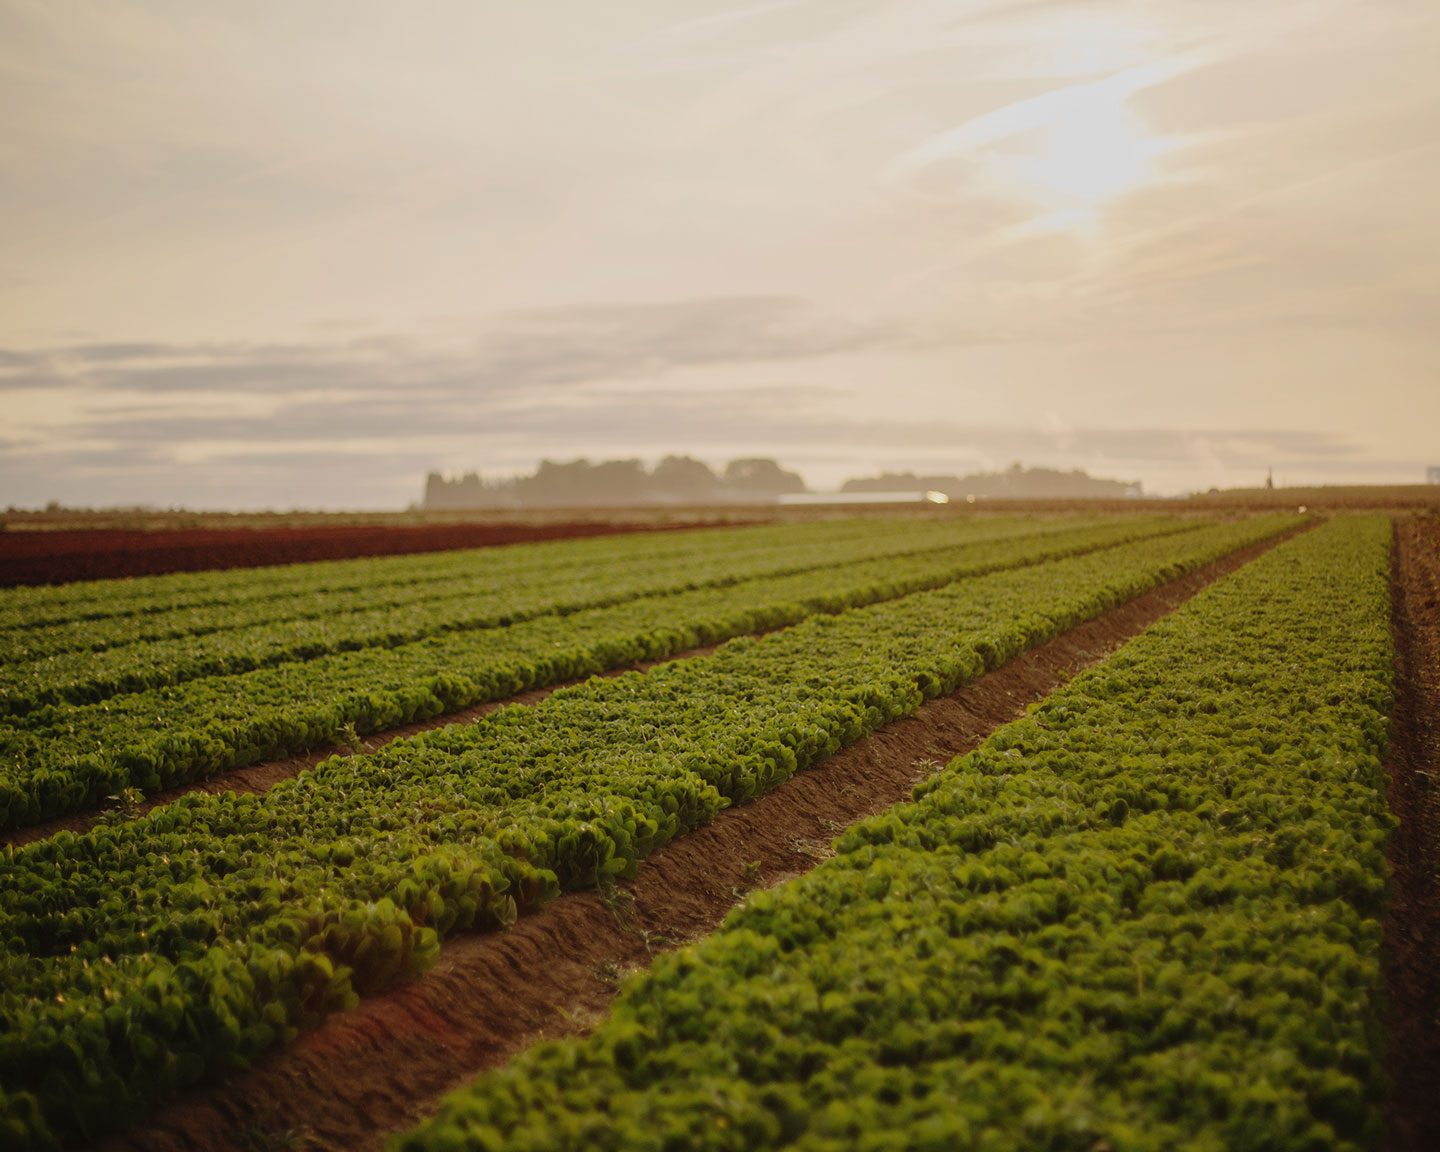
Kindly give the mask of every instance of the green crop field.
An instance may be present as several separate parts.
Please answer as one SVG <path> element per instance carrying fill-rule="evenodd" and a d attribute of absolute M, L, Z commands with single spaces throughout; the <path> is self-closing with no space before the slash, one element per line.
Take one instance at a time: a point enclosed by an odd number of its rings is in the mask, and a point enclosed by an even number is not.
<path fill-rule="evenodd" d="M 1392 828 L 1384 770 L 1396 697 L 1391 609 L 1392 521 L 1382 515 L 876 517 L 745 526 L 0 591 L 0 869 L 0 1148 L 115 1147 L 380 1147 L 403 1149 L 1379 1149 L 1388 1097 L 1384 935 Z M 1082 625 L 1109 639 L 1072 655 L 1065 682 L 1016 720 L 985 720 L 978 748 L 931 765 L 910 799 L 840 828 L 793 879 L 747 896 L 712 934 L 676 952 L 670 940 L 594 1020 L 552 1003 L 553 1030 L 590 1035 L 536 1046 L 534 1018 L 488 1021 L 515 1043 L 483 1060 L 436 1036 L 434 1089 L 403 1086 L 382 1041 L 328 1049 L 327 1075 L 397 1102 L 393 1118 L 312 1131 L 306 1086 L 284 1063 L 370 1007 L 389 1004 L 462 944 L 547 916 L 549 949 L 504 979 L 572 960 L 561 928 L 594 888 L 610 909 L 660 849 L 693 842 L 754 801 L 754 811 L 848 749 L 884 758 L 884 738 L 1043 649 L 1061 651 Z M 260 1095 L 290 1120 L 229 1121 Z M 1160 622 L 1122 634 L 1127 610 L 1153 601 Z M 535 694 L 453 724 L 450 713 Z"/>
<path fill-rule="evenodd" d="M 660 963 L 628 989 L 612 1017 L 587 1043 L 544 1047 L 447 1101 L 439 1117 L 397 1145 L 403 1149 L 891 1147 L 1365 1148 L 1377 1137 L 1378 916 L 1384 887 L 1385 814 L 1380 761 L 1390 696 L 1385 574 L 1387 523 L 1337 523 L 1257 562 L 960 760 L 919 789 L 916 801 L 854 827 L 810 876 L 755 898 L 704 945 Z"/>

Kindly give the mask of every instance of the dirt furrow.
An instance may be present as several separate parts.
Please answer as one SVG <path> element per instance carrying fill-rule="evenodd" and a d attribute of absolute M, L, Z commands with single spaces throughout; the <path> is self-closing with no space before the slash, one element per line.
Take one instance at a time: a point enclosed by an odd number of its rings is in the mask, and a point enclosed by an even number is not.
<path fill-rule="evenodd" d="M 1429 1152 L 1440 1147 L 1440 517 L 1426 516 L 1397 519 L 1392 578 L 1393 631 L 1396 649 L 1397 695 L 1387 766 L 1390 804 L 1400 824 L 1390 844 L 1391 894 L 1385 928 L 1390 1073 L 1393 1085 L 1386 1147 L 1394 1152 Z"/>
<path fill-rule="evenodd" d="M 104 1146 L 112 1152 L 266 1148 L 367 1149 L 432 1111 L 441 1096 L 538 1040 L 585 1032 L 604 1017 L 624 974 L 647 966 L 653 955 L 710 932 L 745 893 L 804 872 L 829 853 L 829 842 L 848 824 L 908 798 L 915 783 L 947 760 L 978 745 L 988 734 L 1221 577 L 1279 542 L 1271 539 L 1156 589 L 1019 657 L 948 697 L 940 698 L 761 797 L 668 845 L 642 863 L 636 881 L 607 891 L 569 893 L 500 934 L 459 936 L 446 942 L 436 965 L 422 979 L 362 1003 L 224 1083 L 194 1090 Z"/>

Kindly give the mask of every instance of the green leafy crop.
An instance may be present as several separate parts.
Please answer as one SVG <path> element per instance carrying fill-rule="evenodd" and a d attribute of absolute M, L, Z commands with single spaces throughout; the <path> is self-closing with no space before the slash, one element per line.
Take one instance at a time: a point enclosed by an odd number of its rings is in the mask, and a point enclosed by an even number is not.
<path fill-rule="evenodd" d="M 1162 582 L 1279 530 L 1292 520 L 1272 519 L 1203 527 L 967 580 L 836 615 L 820 615 L 760 639 L 739 637 L 706 656 L 561 690 L 535 707 L 506 707 L 481 720 L 399 740 L 372 754 L 337 757 L 258 796 L 193 794 L 136 820 L 101 825 L 81 837 L 65 832 L 5 855 L 0 891 L 0 1113 L 21 1145 L 84 1139 L 141 1113 L 157 1097 L 196 1078 L 233 1068 L 363 994 L 426 968 L 441 938 L 460 929 L 499 928 L 560 891 L 630 874 L 648 853 L 873 731 L 1029 648 Z"/>
<path fill-rule="evenodd" d="M 794 533 L 799 539 L 755 552 L 722 548 L 751 538 L 702 533 L 698 555 L 647 556 L 599 570 L 561 562 L 568 553 L 558 551 L 552 568 L 470 580 L 469 596 L 299 621 L 288 620 L 94 652 L 80 651 L 15 665 L 8 678 L 40 695 L 109 678 L 105 697 L 90 702 L 42 704 L 0 725 L 0 828 L 85 809 L 129 786 L 153 792 L 249 763 L 345 740 L 348 729 L 363 735 L 538 687 L 679 651 L 948 583 L 954 579 L 1198 527 L 1201 522 L 1146 517 L 1100 523 L 1011 520 L 965 525 L 921 524 L 898 536 L 893 526 L 866 540 Z M 184 679 L 179 668 L 187 660 L 213 674 Z M 120 685 L 171 680 L 166 686 L 120 692 Z M 444 622 L 446 627 L 415 640 L 413 631 Z M 280 603 L 263 599 L 257 605 L 281 613 Z M 117 675 L 94 670 L 102 659 Z"/>
<path fill-rule="evenodd" d="M 915 800 L 855 826 L 837 840 L 837 854 L 805 877 L 752 897 L 710 940 L 665 958 L 626 986 L 611 1018 L 587 1040 L 546 1044 L 449 1098 L 433 1120 L 393 1144 L 397 1152 L 665 1149 L 1165 1150 L 1360 1149 L 1374 1146 L 1381 1098 L 1380 928 L 1389 826 L 1381 764 L 1391 695 L 1387 581 L 1388 521 L 1373 518 L 1332 522 L 1279 547 L 1217 585 L 919 787 Z"/>

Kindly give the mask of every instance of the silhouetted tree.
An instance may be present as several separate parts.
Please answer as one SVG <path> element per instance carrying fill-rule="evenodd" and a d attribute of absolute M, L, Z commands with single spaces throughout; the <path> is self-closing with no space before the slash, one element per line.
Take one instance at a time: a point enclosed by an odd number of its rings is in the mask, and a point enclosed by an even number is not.
<path fill-rule="evenodd" d="M 765 499 L 787 492 L 805 492 L 803 479 L 769 459 L 734 460 L 726 469 L 723 480 L 706 464 L 691 457 L 669 455 L 649 472 L 639 459 L 614 460 L 593 464 L 584 458 L 566 462 L 542 460 L 533 475 L 488 481 L 472 471 L 452 480 L 435 471 L 426 476 L 424 508 L 442 508 L 623 506 L 666 501 L 699 503 Z"/>
<path fill-rule="evenodd" d="M 749 458 L 732 461 L 725 470 L 724 481 L 727 486 L 742 492 L 774 495 L 805 492 L 807 487 L 799 474 L 783 470 L 775 460 L 766 458 Z"/>
<path fill-rule="evenodd" d="M 702 502 L 716 499 L 720 492 L 721 484 L 720 480 L 707 464 L 690 457 L 670 455 L 661 460 L 650 477 L 652 490 L 657 499 L 694 502 Z"/>
<path fill-rule="evenodd" d="M 1026 469 L 1016 463 L 1003 472 L 970 474 L 965 476 L 919 475 L 912 472 L 883 474 L 877 477 L 849 479 L 842 486 L 842 492 L 891 492 L 942 491 L 955 500 L 967 497 L 1052 499 L 1061 498 L 1120 498 L 1140 494 L 1140 483 L 1092 477 L 1079 469 L 1066 472 L 1044 468 Z"/>

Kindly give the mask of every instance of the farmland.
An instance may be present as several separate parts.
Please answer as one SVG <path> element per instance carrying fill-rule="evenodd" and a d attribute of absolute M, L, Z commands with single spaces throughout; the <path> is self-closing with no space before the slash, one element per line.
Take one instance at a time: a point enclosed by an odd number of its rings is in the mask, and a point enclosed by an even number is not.
<path fill-rule="evenodd" d="M 29 531 L 0 532 L 0 585 L 48 585 L 71 581 L 275 565 L 381 555 L 397 555 L 658 529 L 664 525 L 596 522 L 556 522 L 505 525 L 453 523 L 378 524 L 335 517 L 285 517 L 276 525 L 268 518 L 246 521 L 244 525 L 177 527 L 154 523 L 155 517 L 140 517 L 143 527 L 118 526 L 98 517 L 70 517 L 56 527 L 40 517 L 20 517 Z M 199 518 L 202 526 L 221 518 Z M 103 527 L 81 526 L 99 520 Z"/>
<path fill-rule="evenodd" d="M 1378 938 L 1388 821 L 1380 780 L 1390 675 L 1384 605 L 1387 524 L 1370 521 L 1319 531 L 1197 600 L 1102 668 L 1085 675 L 919 788 L 916 801 L 856 826 L 839 839 L 836 855 L 801 880 L 755 897 L 700 948 L 660 960 L 586 1043 L 546 1046 L 454 1098 L 401 1148 L 626 1148 L 652 1141 L 737 1150 L 804 1143 L 814 1147 L 1061 1147 L 1112 1139 L 1131 1147 L 1369 1147 L 1377 1137 Z"/>
<path fill-rule="evenodd" d="M 1300 516 L 1292 509 L 1251 515 L 1074 514 L 844 519 L 692 529 L 5 590 L 0 600 L 0 827 L 8 838 L 0 903 L 0 1146 L 242 1147 L 290 1133 L 311 1146 L 424 1148 L 859 1147 L 1380 1147 L 1390 1137 L 1425 1146 L 1427 1063 L 1396 1058 L 1387 996 L 1434 1023 L 1434 892 L 1431 679 L 1436 536 L 1432 517 Z M 1417 1026 L 1410 1054 L 1433 1052 L 1435 1030 Z M 364 1095 L 396 1101 L 366 1113 L 342 1104 Z M 1408 774 L 1391 784 L 1397 730 Z"/>

